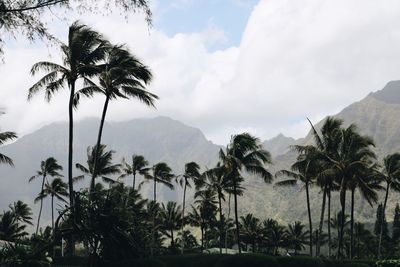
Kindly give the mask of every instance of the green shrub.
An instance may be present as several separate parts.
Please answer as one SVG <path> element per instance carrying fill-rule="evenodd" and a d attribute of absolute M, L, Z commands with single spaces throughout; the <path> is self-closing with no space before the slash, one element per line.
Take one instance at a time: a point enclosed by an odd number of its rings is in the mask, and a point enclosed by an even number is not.
<path fill-rule="evenodd" d="M 157 259 L 133 259 L 131 260 L 127 260 L 119 262 L 110 262 L 108 263 L 104 262 L 98 267 L 167 267 L 167 265 L 161 261 Z"/>
<path fill-rule="evenodd" d="M 183 255 L 172 255 L 160 257 L 159 259 L 166 264 L 167 267 L 213 267 L 216 263 L 216 262 L 221 259 L 225 255 L 214 254 L 187 254 Z"/>
<path fill-rule="evenodd" d="M 377 262 L 377 267 L 400 267 L 400 260 L 382 260 Z"/>
<path fill-rule="evenodd" d="M 235 255 L 222 257 L 217 263 L 215 267 L 267 267 L 279 267 L 279 265 L 277 261 L 273 257 L 256 254 L 242 254 L 240 255 Z"/>
<path fill-rule="evenodd" d="M 89 264 L 89 257 L 70 256 L 66 256 L 68 257 L 63 257 L 55 258 L 53 263 L 54 265 L 67 266 L 88 266 Z"/>
<path fill-rule="evenodd" d="M 326 266 L 324 262 L 320 259 L 316 258 L 299 256 L 294 256 L 296 257 L 278 257 L 276 258 L 280 266 L 281 267 L 324 267 Z"/>
<path fill-rule="evenodd" d="M 371 260 L 333 260 L 326 259 L 322 260 L 324 261 L 326 267 L 376 267 L 376 265 L 375 261 Z"/>

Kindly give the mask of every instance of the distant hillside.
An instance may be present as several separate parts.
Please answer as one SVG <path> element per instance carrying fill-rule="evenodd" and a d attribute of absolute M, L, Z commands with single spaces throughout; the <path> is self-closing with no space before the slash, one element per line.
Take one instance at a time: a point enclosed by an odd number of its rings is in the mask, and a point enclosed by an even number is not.
<path fill-rule="evenodd" d="M 274 157 L 287 153 L 290 148 L 290 146 L 295 144 L 300 141 L 294 139 L 294 138 L 284 136 L 283 134 L 279 134 L 279 135 L 271 139 L 267 140 L 263 142 L 263 147 L 269 151 L 273 157 Z"/>

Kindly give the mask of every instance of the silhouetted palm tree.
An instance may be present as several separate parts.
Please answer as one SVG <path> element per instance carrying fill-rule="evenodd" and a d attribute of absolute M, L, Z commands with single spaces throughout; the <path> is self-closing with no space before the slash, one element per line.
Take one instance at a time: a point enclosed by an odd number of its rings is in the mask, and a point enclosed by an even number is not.
<path fill-rule="evenodd" d="M 48 157 L 45 161 L 41 161 L 40 170 L 38 170 L 36 175 L 32 176 L 29 180 L 30 183 L 32 181 L 39 177 L 43 178 L 42 179 L 41 188 L 39 195 L 41 195 L 43 192 L 45 185 L 48 176 L 53 177 L 62 177 L 62 175 L 57 171 L 59 171 L 63 170 L 62 166 L 58 164 L 57 160 L 52 157 Z M 40 199 L 40 207 L 37 221 L 36 232 L 34 233 L 38 234 L 43 204 L 43 199 Z"/>
<path fill-rule="evenodd" d="M 199 179 L 200 175 L 200 166 L 195 162 L 190 162 L 185 164 L 185 170 L 184 174 L 177 177 L 177 181 L 182 188 L 183 186 L 183 194 L 182 209 L 181 228 L 181 232 L 183 236 L 184 226 L 185 209 L 186 199 L 186 191 L 188 187 L 191 188 L 191 181 L 195 182 Z M 183 244 L 184 239 L 182 237 L 181 251 L 182 255 L 184 252 L 184 242 Z"/>
<path fill-rule="evenodd" d="M 302 250 L 306 247 L 303 245 L 307 244 L 307 240 L 309 240 L 309 235 L 310 235 L 309 231 L 304 231 L 305 224 L 304 226 L 300 221 L 296 221 L 292 224 L 289 224 L 288 227 L 287 232 L 287 236 L 288 248 L 292 249 L 294 250 L 294 254 L 297 255 L 297 252 Z"/>
<path fill-rule="evenodd" d="M 70 202 L 71 209 L 73 214 L 74 203 L 73 180 L 73 113 L 73 109 L 77 107 L 79 100 L 79 95 L 75 87 L 77 79 L 90 77 L 98 73 L 99 69 L 94 65 L 104 58 L 106 50 L 109 46 L 107 41 L 98 33 L 85 25 L 75 22 L 69 27 L 68 44 L 62 44 L 61 48 L 63 60 L 63 65 L 56 63 L 43 61 L 34 64 L 31 70 L 31 74 L 34 75 L 40 71 L 48 72 L 42 78 L 29 89 L 28 99 L 30 99 L 42 89 L 45 91 L 45 99 L 49 102 L 57 91 L 67 85 L 70 91 L 68 108 L 69 120 L 69 136 L 68 159 L 68 178 Z"/>
<path fill-rule="evenodd" d="M 240 191 L 240 186 L 243 179 L 242 173 L 245 172 L 256 175 L 261 176 L 266 183 L 270 183 L 273 178 L 272 174 L 266 169 L 264 165 L 271 162 L 271 157 L 268 151 L 263 149 L 259 139 L 247 133 L 232 136 L 230 143 L 227 146 L 225 153 L 221 148 L 219 155 L 221 163 L 224 166 L 227 177 L 232 183 L 232 193 L 234 197 L 234 204 L 237 242 L 239 247 L 239 253 L 241 253 L 239 228 L 238 205 L 237 197 Z"/>
<path fill-rule="evenodd" d="M 8 131 L 6 132 L 0 132 L 0 146 L 1 146 L 5 143 L 13 140 L 17 138 L 17 137 L 16 133 Z M 7 164 L 14 167 L 12 159 L 1 153 L 0 154 L 0 163 Z M 0 112 L 0 116 L 1 115 L 4 113 Z"/>
<path fill-rule="evenodd" d="M 311 209 L 310 204 L 309 187 L 314 183 L 319 172 L 320 164 L 320 156 L 315 147 L 311 146 L 296 146 L 295 149 L 300 153 L 298 157 L 296 162 L 291 166 L 291 171 L 285 170 L 278 171 L 275 175 L 277 177 L 286 176 L 291 178 L 286 180 L 280 181 L 275 183 L 276 186 L 291 186 L 295 185 L 299 182 L 303 183 L 305 187 L 307 208 L 309 224 L 309 233 L 313 232 L 312 227 Z M 311 234 L 309 236 L 309 240 L 310 256 L 314 255 L 313 254 L 313 241 Z"/>
<path fill-rule="evenodd" d="M 51 204 L 52 224 L 52 228 L 54 231 L 54 200 L 55 198 L 60 201 L 67 202 L 64 198 L 64 197 L 68 197 L 68 191 L 67 193 L 68 185 L 64 182 L 63 182 L 61 178 L 57 177 L 50 182 L 52 183 L 47 183 L 44 190 L 42 192 L 35 200 L 35 202 L 40 200 L 41 201 L 45 198 L 49 196 L 51 197 Z"/>
<path fill-rule="evenodd" d="M 378 177 L 386 183 L 386 187 L 385 196 L 383 207 L 383 214 L 385 214 L 386 206 L 389 193 L 390 189 L 392 189 L 398 192 L 400 191 L 400 154 L 398 153 L 388 155 L 383 159 L 383 163 L 382 168 L 377 174 Z M 382 217 L 381 227 L 379 237 L 378 258 L 382 257 L 381 256 L 382 239 L 383 231 L 383 222 L 384 216 Z"/>
<path fill-rule="evenodd" d="M 162 208 L 160 213 L 160 217 L 162 222 L 162 227 L 166 235 L 171 238 L 171 248 L 175 248 L 175 246 L 174 231 L 180 229 L 182 217 L 182 211 L 179 205 L 178 206 L 176 202 L 173 202 L 169 201 L 165 206 L 163 202 L 162 204 Z"/>
<path fill-rule="evenodd" d="M 22 223 L 33 225 L 32 220 L 32 213 L 33 215 L 31 208 L 25 203 L 20 200 L 18 200 L 18 201 L 9 206 L 12 213 L 17 224 Z"/>
<path fill-rule="evenodd" d="M 138 174 L 144 176 L 148 173 L 149 169 L 149 168 L 146 167 L 149 165 L 148 161 L 143 157 L 145 156 L 137 155 L 132 155 L 132 162 L 130 163 L 126 162 L 124 158 L 122 164 L 122 166 L 121 171 L 122 169 L 122 173 L 119 178 L 124 178 L 124 177 L 132 175 L 133 176 L 133 180 L 132 189 L 135 190 L 136 175 Z"/>
<path fill-rule="evenodd" d="M 243 216 L 239 219 L 241 219 L 241 232 L 246 244 L 250 243 L 252 246 L 252 252 L 255 253 L 256 251 L 256 245 L 259 240 L 260 240 L 261 234 L 261 227 L 260 220 L 257 218 L 252 214 L 246 214 L 246 216 Z"/>
<path fill-rule="evenodd" d="M 26 225 L 19 225 L 16 220 L 15 217 L 14 213 L 11 211 L 6 211 L 2 213 L 4 214 L 0 214 L 0 240 L 11 241 L 15 241 L 19 239 L 28 235 L 29 234 L 25 231 Z"/>
<path fill-rule="evenodd" d="M 101 141 L 104 124 L 109 102 L 111 100 L 122 98 L 125 99 L 133 98 L 137 99 L 148 106 L 154 107 L 154 101 L 159 98 L 146 90 L 146 86 L 151 80 L 152 76 L 150 70 L 133 55 L 130 52 L 126 47 L 119 45 L 121 46 L 113 46 L 106 50 L 104 62 L 101 66 L 101 72 L 98 77 L 99 83 L 98 85 L 91 81 L 86 80 L 86 87 L 81 90 L 81 93 L 85 95 L 91 95 L 95 92 L 99 92 L 105 95 L 105 99 L 96 144 L 96 148 L 99 148 Z M 97 174 L 96 160 L 95 162 L 95 177 Z"/>

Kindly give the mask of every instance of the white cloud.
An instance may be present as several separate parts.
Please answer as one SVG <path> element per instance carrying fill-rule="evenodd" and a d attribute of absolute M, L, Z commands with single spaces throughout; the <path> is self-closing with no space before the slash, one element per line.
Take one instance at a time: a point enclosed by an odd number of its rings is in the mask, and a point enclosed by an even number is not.
<path fill-rule="evenodd" d="M 122 120 L 145 116 L 167 115 L 202 129 L 209 138 L 218 143 L 227 143 L 231 134 L 247 129 L 263 137 L 272 137 L 280 132 L 297 137 L 304 136 L 308 129 L 305 117 L 320 119 L 363 97 L 372 90 L 378 90 L 388 81 L 400 77 L 400 30 L 396 27 L 400 8 L 400 1 L 388 0 L 383 3 L 363 0 L 339 1 L 300 0 L 296 1 L 268 0 L 260 2 L 254 9 L 244 33 L 240 46 L 213 52 L 207 51 L 210 43 L 227 41 L 222 30 L 211 25 L 202 32 L 187 34 L 177 34 L 171 37 L 156 29 L 149 30 L 141 17 L 136 16 L 126 21 L 119 17 L 86 16 L 80 19 L 102 32 L 114 42 L 125 43 L 153 70 L 155 78 L 150 88 L 161 97 L 156 110 L 151 110 L 134 101 L 124 101 L 112 103 L 108 115 L 109 120 Z M 7 49 L 6 64 L 0 66 L 1 87 L 0 91 L 1 105 L 7 108 L 7 116 L 2 118 L 2 128 L 15 129 L 24 134 L 46 123 L 57 120 L 66 119 L 66 92 L 62 93 L 49 105 L 38 98 L 27 104 L 26 99 L 26 90 L 36 80 L 29 77 L 28 70 L 35 61 L 48 58 L 48 50 L 44 47 L 33 46 L 29 49 L 24 43 Z M 99 116 L 102 103 L 101 96 L 92 100 L 83 102 L 76 115 L 78 119 L 87 116 Z M 52 51 L 53 60 L 57 60 L 57 53 Z M 66 33 L 66 24 L 61 32 Z"/>

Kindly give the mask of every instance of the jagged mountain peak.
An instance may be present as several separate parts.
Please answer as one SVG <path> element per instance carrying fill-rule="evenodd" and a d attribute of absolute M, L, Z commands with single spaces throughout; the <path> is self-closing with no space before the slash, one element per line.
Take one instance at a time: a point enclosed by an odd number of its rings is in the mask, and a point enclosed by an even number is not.
<path fill-rule="evenodd" d="M 384 102 L 392 104 L 400 104 L 400 80 L 395 80 L 397 81 L 392 81 L 388 82 L 384 88 L 380 90 L 373 93 L 369 94 L 369 96 Z"/>

